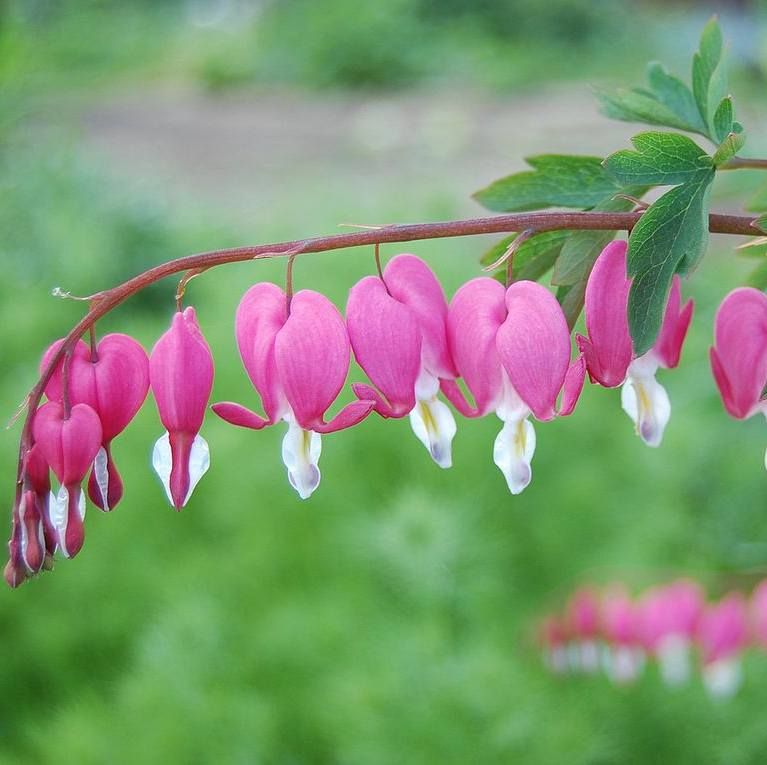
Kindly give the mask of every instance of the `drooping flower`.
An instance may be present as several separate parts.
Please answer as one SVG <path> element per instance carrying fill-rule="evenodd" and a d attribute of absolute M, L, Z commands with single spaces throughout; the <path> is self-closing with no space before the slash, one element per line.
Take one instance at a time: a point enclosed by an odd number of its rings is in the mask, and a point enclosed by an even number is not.
<path fill-rule="evenodd" d="M 718 603 L 707 607 L 701 616 L 697 632 L 697 638 L 703 662 L 703 678 L 709 693 L 716 697 L 727 697 L 733 695 L 738 689 L 742 680 L 742 675 L 740 655 L 748 640 L 748 617 L 746 601 L 740 593 L 730 593 Z"/>
<path fill-rule="evenodd" d="M 182 311 L 177 311 L 173 317 L 170 328 L 155 344 L 149 360 L 149 376 L 159 415 L 166 432 L 155 444 L 152 458 L 153 466 L 162 482 L 171 505 L 179 510 L 187 503 L 196 485 L 209 467 L 210 461 L 208 444 L 199 433 L 202 426 L 213 382 L 214 370 L 212 355 L 199 327 L 194 309 L 189 307 Z"/>
<path fill-rule="evenodd" d="M 74 404 L 87 403 L 98 415 L 102 425 L 103 441 L 91 471 L 88 488 L 89 497 L 94 504 L 104 511 L 112 510 L 122 498 L 123 484 L 111 453 L 111 443 L 127 426 L 143 404 L 149 388 L 149 363 L 145 350 L 136 340 L 124 334 L 115 333 L 104 336 L 92 351 L 81 339 L 75 346 L 70 360 L 68 386 L 69 400 Z M 57 366 L 46 387 L 46 394 L 50 400 L 63 401 L 63 360 Z M 43 356 L 41 367 L 45 367 L 63 341 L 59 340 L 52 344 Z"/>
<path fill-rule="evenodd" d="M 625 683 L 634 681 L 642 670 L 644 663 L 644 654 L 640 642 L 640 613 L 626 592 L 621 587 L 613 587 L 603 595 L 601 613 L 603 635 L 609 648 L 605 655 L 607 673 L 615 683 Z"/>
<path fill-rule="evenodd" d="M 538 631 L 538 641 L 543 651 L 547 666 L 556 673 L 565 673 L 569 668 L 569 663 L 567 643 L 569 636 L 566 624 L 557 615 L 549 615 L 540 623 Z"/>
<path fill-rule="evenodd" d="M 447 302 L 437 278 L 425 262 L 412 254 L 400 254 L 391 259 L 384 270 L 383 277 L 366 276 L 351 289 L 346 312 L 348 331 L 355 358 L 377 389 L 357 382 L 352 387 L 358 399 L 375 401 L 375 411 L 383 417 L 401 418 L 408 414 L 414 432 L 440 467 L 447 468 L 452 465 L 451 444 L 456 431 L 455 421 L 448 407 L 437 398 L 441 379 L 455 379 L 456 373 L 448 348 L 446 332 Z"/>
<path fill-rule="evenodd" d="M 350 345 L 346 327 L 338 310 L 325 296 L 310 290 L 302 290 L 293 295 L 289 307 L 286 295 L 276 284 L 259 282 L 245 293 L 236 312 L 235 331 L 238 348 L 248 376 L 260 396 L 266 417 L 262 417 L 244 406 L 231 402 L 215 403 L 212 408 L 217 415 L 231 424 L 257 430 L 284 420 L 289 426 L 282 445 L 282 456 L 291 484 L 302 499 L 308 498 L 319 484 L 321 475 L 318 465 L 321 449 L 321 435 L 337 431 L 357 424 L 369 414 L 375 403 L 371 401 L 353 401 L 327 423 L 323 417 L 344 385 L 350 362 Z"/>
<path fill-rule="evenodd" d="M 67 558 L 74 557 L 81 548 L 84 540 L 85 499 L 80 485 L 91 466 L 101 446 L 102 440 L 102 430 L 99 418 L 95 411 L 86 404 L 75 404 L 67 415 L 63 404 L 56 401 L 49 401 L 38 409 L 34 416 L 33 433 L 36 446 L 56 476 L 60 484 L 59 493 L 50 497 L 49 514 L 51 523 L 55 530 L 58 547 Z"/>
<path fill-rule="evenodd" d="M 634 353 L 628 325 L 627 308 L 631 280 L 627 277 L 626 264 L 627 242 L 615 241 L 606 246 L 596 261 L 588 281 L 585 294 L 585 318 L 588 337 L 577 335 L 577 342 L 584 356 L 591 381 L 610 388 L 622 385 L 621 399 L 623 409 L 635 422 L 637 432 L 648 446 L 659 446 L 672 409 L 666 391 L 654 378 L 658 368 L 673 368 L 678 365 L 682 347 L 691 321 L 694 306 L 691 300 L 681 307 L 681 288 L 679 276 L 674 276 L 660 332 L 655 344 L 648 352 L 638 357 Z"/>
<path fill-rule="evenodd" d="M 590 587 L 584 587 L 579 589 L 573 594 L 568 603 L 566 613 L 567 630 L 571 638 L 570 664 L 574 669 L 590 673 L 595 672 L 599 667 L 600 611 L 600 601 L 599 594 Z"/>
<path fill-rule="evenodd" d="M 767 295 L 751 286 L 732 290 L 721 303 L 715 318 L 714 345 L 710 351 L 710 359 L 714 378 L 727 412 L 736 419 L 746 419 L 759 412 L 767 414 L 767 401 L 763 395 L 767 381 Z M 767 452 L 764 463 L 767 468 Z"/>
<path fill-rule="evenodd" d="M 546 288 L 532 281 L 518 281 L 505 290 L 495 279 L 479 277 L 462 286 L 451 301 L 448 316 L 449 345 L 459 373 L 474 398 L 475 406 L 469 406 L 455 380 L 442 380 L 442 391 L 461 413 L 469 417 L 480 417 L 492 411 L 505 423 L 494 444 L 494 460 L 505 476 L 510 491 L 517 495 L 529 484 L 532 474 L 530 464 L 536 445 L 535 431 L 528 418 L 532 414 L 537 420 L 546 421 L 558 415 L 569 415 L 575 407 L 583 385 L 585 366 L 582 355 L 571 363 L 570 333 L 562 310 L 555 298 Z M 561 392 L 562 396 L 558 411 L 555 404 Z"/>
<path fill-rule="evenodd" d="M 668 685 L 677 686 L 687 682 L 691 672 L 691 648 L 694 642 L 697 627 L 704 605 L 704 597 L 699 585 L 689 580 L 681 579 L 666 586 L 652 590 L 644 596 L 640 605 L 641 615 L 641 630 L 642 644 L 647 652 L 658 660 L 662 678 Z"/>

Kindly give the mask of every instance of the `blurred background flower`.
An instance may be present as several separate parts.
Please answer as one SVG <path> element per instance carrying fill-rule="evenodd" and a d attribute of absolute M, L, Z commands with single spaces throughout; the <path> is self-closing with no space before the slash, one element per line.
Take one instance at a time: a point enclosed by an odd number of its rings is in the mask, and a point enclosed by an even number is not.
<path fill-rule="evenodd" d="M 689 573 L 715 594 L 754 584 L 767 566 L 763 421 L 736 422 L 725 415 L 707 361 L 715 310 L 725 293 L 742 281 L 754 263 L 734 255 L 735 238 L 715 237 L 705 262 L 683 291 L 696 299 L 696 314 L 679 369 L 665 379 L 676 410 L 660 450 L 649 450 L 631 434 L 613 398 L 588 385 L 575 416 L 550 422 L 536 453 L 536 480 L 522 496 L 511 497 L 488 452 L 498 426 L 491 418 L 461 422 L 450 471 L 438 470 L 402 422 L 370 418 L 323 448 L 323 485 L 303 504 L 283 479 L 277 430 L 248 435 L 208 415 L 204 430 L 213 455 L 210 471 L 182 515 L 171 512 L 149 463 L 158 414 L 147 404 L 115 446 L 126 496 L 111 516 L 89 511 L 87 544 L 80 555 L 18 591 L 0 594 L 0 762 L 121 763 L 497 763 L 761 763 L 767 740 L 762 711 L 767 694 L 767 662 L 746 657 L 743 688 L 727 705 L 712 703 L 698 683 L 670 691 L 658 678 L 623 692 L 588 674 L 564 683 L 543 667 L 527 637 L 528 624 L 586 579 L 600 585 L 620 579 L 634 592 Z M 526 155 L 554 151 L 604 155 L 624 146 L 636 127 L 599 117 L 589 87 L 642 81 L 645 61 L 659 58 L 683 76 L 707 16 L 720 12 L 751 156 L 763 155 L 765 30 L 762 4 L 561 0 L 211 1 L 5 0 L 0 7 L 0 398 L 9 417 L 34 380 L 40 354 L 80 316 L 82 304 L 50 298 L 52 286 L 88 295 L 160 261 L 209 248 L 335 232 L 338 224 L 425 220 L 481 214 L 469 193 L 522 166 Z M 245 263 L 206 273 L 187 288 L 217 363 L 213 400 L 248 400 L 252 393 L 234 343 L 234 312 L 247 284 L 284 278 L 284 263 Z M 374 269 L 371 250 L 298 258 L 295 287 L 320 290 L 343 308 L 350 286 Z M 150 349 L 174 312 L 174 282 L 154 286 L 101 323 L 99 331 L 126 331 Z M 415 243 L 410 249 L 428 261 L 449 293 L 478 273 L 478 259 L 493 238 Z M 737 209 L 760 175 L 748 171 L 716 182 L 714 208 Z M 10 507 L 17 431 L 0 438 L 0 461 Z"/>

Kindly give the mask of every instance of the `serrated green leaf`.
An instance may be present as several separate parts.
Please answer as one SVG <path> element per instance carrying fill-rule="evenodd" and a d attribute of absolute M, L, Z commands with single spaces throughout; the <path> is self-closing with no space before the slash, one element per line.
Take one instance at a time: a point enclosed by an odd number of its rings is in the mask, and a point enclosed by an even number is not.
<path fill-rule="evenodd" d="M 497 212 L 511 212 L 538 209 L 554 206 L 581 208 L 591 207 L 606 197 L 618 192 L 619 188 L 614 180 L 602 167 L 601 158 L 586 156 L 556 155 L 540 155 L 526 160 L 534 170 L 520 172 L 498 180 L 474 194 L 474 198 L 487 209 Z"/>
<path fill-rule="evenodd" d="M 628 320 L 635 351 L 639 355 L 648 351 L 656 340 L 661 324 L 672 277 L 677 271 L 687 272 L 695 266 L 704 252 L 708 236 L 708 192 L 715 173 L 711 169 L 706 176 L 676 187 L 667 192 L 644 213 L 629 236 L 628 273 L 633 279 L 628 302 Z"/>
<path fill-rule="evenodd" d="M 733 133 L 734 113 L 732 103 L 732 99 L 729 95 L 721 100 L 714 114 L 713 121 L 713 128 L 714 136 L 719 143 L 723 142 L 732 131 Z"/>
<path fill-rule="evenodd" d="M 767 259 L 765 261 L 756 266 L 756 268 L 748 275 L 746 282 L 747 285 L 763 291 L 767 289 Z"/>
<path fill-rule="evenodd" d="M 699 50 L 693 57 L 692 74 L 692 88 L 701 118 L 708 127 L 709 133 L 713 140 L 717 141 L 716 131 L 714 127 L 714 118 L 716 110 L 727 93 L 726 69 L 722 56 L 722 34 L 715 16 L 707 24 L 702 33 Z"/>
<path fill-rule="evenodd" d="M 676 77 L 670 74 L 663 65 L 657 62 L 651 62 L 647 69 L 647 75 L 652 94 L 659 101 L 667 107 L 691 130 L 705 133 L 706 125 L 702 122 L 694 96 L 689 87 Z"/>
<path fill-rule="evenodd" d="M 564 244 L 554 267 L 554 271 L 552 275 L 552 284 L 562 286 L 571 286 L 588 277 L 595 261 L 601 251 L 615 236 L 615 231 L 584 231 L 574 231 Z M 634 204 L 631 200 L 621 199 L 610 199 L 595 207 L 595 210 L 607 212 L 622 212 L 631 210 Z M 646 188 L 627 188 L 626 193 L 639 198 L 646 192 Z"/>
<path fill-rule="evenodd" d="M 665 126 L 695 132 L 702 132 L 699 116 L 692 124 L 677 114 L 653 95 L 644 90 L 620 88 L 612 91 L 595 90 L 596 96 L 600 104 L 602 113 L 613 119 L 631 122 L 641 122 L 653 125 Z"/>
<path fill-rule="evenodd" d="M 745 143 L 746 137 L 744 133 L 739 133 L 731 132 L 725 138 L 717 149 L 712 158 L 713 164 L 718 167 L 724 164 L 735 156 Z"/>
<path fill-rule="evenodd" d="M 754 220 L 751 225 L 756 229 L 764 233 L 767 233 L 767 214 L 763 214 Z"/>
<path fill-rule="evenodd" d="M 604 162 L 606 169 L 622 184 L 663 185 L 676 185 L 694 180 L 710 171 L 712 165 L 711 158 L 691 139 L 681 134 L 658 132 L 647 132 L 636 135 L 631 140 L 637 151 L 622 150 L 610 155 Z"/>
<path fill-rule="evenodd" d="M 563 245 L 572 232 L 565 230 L 558 230 L 541 233 L 533 236 L 520 245 L 513 256 L 512 281 L 527 280 L 537 281 L 552 268 Z M 484 265 L 488 265 L 499 259 L 518 235 L 512 235 L 501 240 L 482 256 L 481 261 Z M 505 283 L 507 270 L 505 265 L 495 273 L 494 277 Z"/>
<path fill-rule="evenodd" d="M 567 321 L 569 329 L 573 329 L 583 308 L 584 304 L 587 281 L 587 277 L 572 285 L 559 287 L 556 295 Z"/>

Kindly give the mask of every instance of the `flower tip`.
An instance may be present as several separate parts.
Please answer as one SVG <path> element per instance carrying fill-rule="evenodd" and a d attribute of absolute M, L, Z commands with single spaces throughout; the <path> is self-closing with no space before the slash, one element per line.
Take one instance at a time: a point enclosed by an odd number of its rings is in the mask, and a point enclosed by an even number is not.
<path fill-rule="evenodd" d="M 12 561 L 8 560 L 4 569 L 4 578 L 8 586 L 13 589 L 17 588 L 26 580 L 27 575 L 23 568 L 14 565 Z"/>

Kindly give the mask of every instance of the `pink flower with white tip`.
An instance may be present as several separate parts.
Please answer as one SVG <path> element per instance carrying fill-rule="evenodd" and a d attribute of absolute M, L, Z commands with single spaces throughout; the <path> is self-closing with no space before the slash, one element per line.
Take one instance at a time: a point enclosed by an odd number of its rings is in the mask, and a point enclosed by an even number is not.
<path fill-rule="evenodd" d="M 767 649 L 767 580 L 763 580 L 755 589 L 752 594 L 750 604 L 750 620 L 753 637 L 755 642 L 763 649 Z"/>
<path fill-rule="evenodd" d="M 742 681 L 741 654 L 748 642 L 748 614 L 746 600 L 740 593 L 731 593 L 716 604 L 709 606 L 702 614 L 697 632 L 697 639 L 703 663 L 703 679 L 709 693 L 715 697 L 730 697 L 737 691 Z"/>
<path fill-rule="evenodd" d="M 400 418 L 409 415 L 413 431 L 440 467 L 447 468 L 452 465 L 451 444 L 456 431 L 455 421 L 448 407 L 437 398 L 441 379 L 455 379 L 456 373 L 448 348 L 446 333 L 447 305 L 443 291 L 436 277 L 425 262 L 413 255 L 403 254 L 391 258 L 381 277 L 366 276 L 351 289 L 346 312 L 348 331 L 355 358 L 378 390 L 360 382 L 351 386 L 359 399 L 375 401 L 375 411 L 384 417 Z"/>
<path fill-rule="evenodd" d="M 448 316 L 448 335 L 450 348 L 458 370 L 475 401 L 474 407 L 467 403 L 458 385 L 452 380 L 442 380 L 442 390 L 458 410 L 467 417 L 480 417 L 492 411 L 505 423 L 495 441 L 493 455 L 495 463 L 503 473 L 512 495 L 524 490 L 532 478 L 531 463 L 536 444 L 535 431 L 528 418 L 531 414 L 540 421 L 549 421 L 557 415 L 569 415 L 575 407 L 583 385 L 585 367 L 582 356 L 571 363 L 570 333 L 562 309 L 552 294 L 543 286 L 531 281 L 516 282 L 506 289 L 493 278 L 479 277 L 462 286 L 451 301 Z M 556 404 L 561 392 L 562 398 L 558 410 Z"/>
<path fill-rule="evenodd" d="M 538 642 L 543 650 L 547 666 L 556 673 L 565 673 L 569 668 L 569 662 L 567 649 L 568 633 L 566 625 L 558 616 L 549 615 L 540 623 L 538 631 Z"/>
<path fill-rule="evenodd" d="M 289 481 L 302 499 L 308 498 L 319 485 L 321 476 L 318 464 L 321 451 L 321 435 L 337 431 L 357 424 L 369 414 L 375 403 L 371 401 L 353 401 L 327 423 L 323 417 L 344 386 L 350 362 L 350 344 L 345 325 L 339 311 L 325 296 L 310 290 L 301 290 L 291 297 L 289 308 L 287 296 L 281 288 L 271 283 L 258 283 L 246 292 L 237 309 L 235 322 L 236 338 L 241 358 L 250 379 L 260 396 L 265 413 L 265 418 L 238 403 L 224 402 L 213 404 L 213 412 L 233 425 L 259 430 L 283 420 L 289 425 L 282 446 L 282 457 L 287 469 Z"/>
<path fill-rule="evenodd" d="M 149 361 L 144 348 L 134 339 L 124 334 L 114 333 L 103 337 L 93 349 L 80 339 L 74 347 L 69 363 L 68 393 L 70 402 L 88 404 L 98 415 L 102 425 L 102 445 L 96 457 L 89 479 L 88 492 L 91 501 L 102 510 L 107 511 L 115 507 L 123 496 L 123 484 L 111 453 L 111 443 L 127 426 L 142 406 L 149 388 Z M 63 362 L 59 362 L 44 391 L 50 400 L 63 401 Z M 45 367 L 63 341 L 59 339 L 49 347 L 43 357 L 41 366 Z"/>
<path fill-rule="evenodd" d="M 733 290 L 725 298 L 718 309 L 715 320 L 714 345 L 710 351 L 710 360 L 715 381 L 727 412 L 736 419 L 746 419 L 760 412 L 767 415 L 767 403 L 763 394 L 767 383 L 767 295 L 754 288 L 746 287 Z M 767 452 L 764 459 L 767 468 Z"/>
<path fill-rule="evenodd" d="M 571 639 L 570 663 L 574 669 L 590 673 L 598 671 L 599 665 L 600 613 L 600 601 L 599 594 L 587 586 L 575 591 L 567 604 L 566 618 L 567 630 Z"/>
<path fill-rule="evenodd" d="M 634 681 L 642 670 L 644 663 L 644 653 L 640 644 L 641 624 L 641 614 L 623 588 L 615 587 L 605 593 L 602 599 L 601 617 L 603 634 L 608 647 L 605 657 L 607 673 L 615 683 L 626 683 Z"/>
<path fill-rule="evenodd" d="M 588 281 L 585 294 L 585 319 L 588 337 L 577 335 L 577 342 L 584 356 L 591 381 L 610 388 L 622 385 L 621 399 L 623 409 L 635 423 L 637 432 L 647 445 L 655 447 L 660 445 L 672 409 L 666 390 L 654 379 L 658 368 L 673 368 L 678 365 L 682 347 L 691 321 L 694 306 L 691 300 L 681 307 L 681 289 L 679 276 L 674 276 L 660 332 L 655 344 L 648 352 L 638 357 L 634 353 L 628 325 L 627 308 L 631 280 L 626 275 L 627 242 L 615 241 L 606 246 L 596 261 Z"/>
<path fill-rule="evenodd" d="M 67 558 L 74 557 L 81 549 L 84 539 L 85 498 L 80 485 L 94 461 L 102 443 L 102 430 L 99 418 L 95 411 L 86 404 L 75 404 L 68 413 L 63 404 L 55 401 L 50 401 L 38 409 L 34 416 L 33 433 L 35 444 L 61 484 L 58 494 L 50 496 L 49 514 L 51 523 L 56 533 L 57 546 Z"/>
<path fill-rule="evenodd" d="M 694 642 L 698 623 L 704 606 L 704 596 L 700 586 L 690 580 L 682 579 L 665 586 L 652 590 L 645 595 L 640 603 L 641 615 L 641 633 L 642 643 L 646 651 L 658 660 L 662 678 L 668 685 L 679 686 L 689 679 L 691 671 L 691 648 Z"/>
<path fill-rule="evenodd" d="M 210 460 L 208 444 L 200 434 L 213 382 L 214 370 L 212 355 L 199 327 L 194 309 L 189 307 L 174 314 L 170 328 L 156 343 L 151 354 L 149 364 L 150 381 L 161 421 L 167 431 L 155 444 L 152 457 L 153 466 L 162 482 L 171 505 L 179 510 L 187 503 L 196 485 L 209 468 Z"/>

